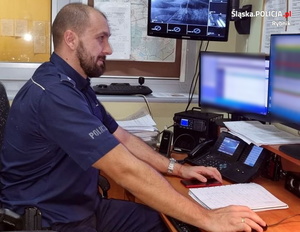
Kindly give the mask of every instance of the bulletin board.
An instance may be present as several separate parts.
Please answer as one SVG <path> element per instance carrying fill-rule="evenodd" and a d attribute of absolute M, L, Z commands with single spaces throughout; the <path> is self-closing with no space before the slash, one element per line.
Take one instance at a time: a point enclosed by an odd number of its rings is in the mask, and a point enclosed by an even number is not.
<path fill-rule="evenodd" d="M 300 33 L 300 0 L 264 0 L 264 4 L 263 11 L 266 15 L 263 17 L 262 24 L 261 51 L 263 53 L 269 54 L 270 44 L 270 38 L 271 34 L 292 33 Z"/>
<path fill-rule="evenodd" d="M 49 60 L 50 52 L 50 40 L 51 42 L 50 33 L 51 11 L 51 0 L 42 0 L 44 1 L 36 0 L 0 0 L 0 61 L 5 62 L 43 62 Z"/>
<path fill-rule="evenodd" d="M 0 62 L 12 62 L 41 63 L 49 60 L 51 53 L 51 24 L 52 0 L 0 0 Z M 108 55 L 107 67 L 105 75 L 114 77 L 127 76 L 133 76 L 177 78 L 179 79 L 181 71 L 182 57 L 182 41 L 173 39 L 161 38 L 148 38 L 152 41 L 147 45 L 141 44 L 135 39 L 131 41 L 132 47 L 136 46 L 141 53 L 145 51 L 156 51 L 155 56 L 139 55 L 134 55 L 124 59 L 116 59 L 110 60 Z M 146 22 L 147 6 L 148 0 L 87 0 L 88 4 L 92 6 L 99 1 L 108 3 L 113 2 L 125 2 L 131 4 L 131 10 L 138 10 L 139 18 Z M 146 34 L 146 30 L 135 31 L 131 30 L 132 36 L 141 33 Z M 160 45 L 164 40 L 165 46 Z"/>

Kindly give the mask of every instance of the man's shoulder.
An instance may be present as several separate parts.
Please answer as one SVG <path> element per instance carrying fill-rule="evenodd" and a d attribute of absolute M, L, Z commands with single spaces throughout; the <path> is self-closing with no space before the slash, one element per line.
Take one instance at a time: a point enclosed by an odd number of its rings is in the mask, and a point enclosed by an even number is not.
<path fill-rule="evenodd" d="M 48 88 L 58 87 L 59 85 L 64 84 L 70 85 L 75 88 L 75 82 L 69 77 L 58 69 L 53 63 L 49 62 L 45 62 L 36 70 L 32 77 L 32 80 L 44 87 L 45 89 Z"/>

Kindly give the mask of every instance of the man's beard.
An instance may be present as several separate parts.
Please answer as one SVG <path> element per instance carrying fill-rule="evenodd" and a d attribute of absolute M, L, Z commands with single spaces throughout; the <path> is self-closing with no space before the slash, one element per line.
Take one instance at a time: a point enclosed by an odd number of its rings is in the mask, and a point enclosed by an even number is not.
<path fill-rule="evenodd" d="M 77 56 L 79 60 L 81 68 L 82 68 L 85 73 L 88 77 L 98 77 L 102 75 L 104 73 L 105 69 L 105 61 L 106 57 L 105 56 L 101 56 L 97 57 L 94 61 L 94 57 L 89 55 L 84 47 L 82 40 L 81 42 L 80 40 L 79 45 L 77 51 Z M 99 59 L 103 61 L 103 64 L 99 66 L 98 64 L 97 66 L 97 62 Z"/>

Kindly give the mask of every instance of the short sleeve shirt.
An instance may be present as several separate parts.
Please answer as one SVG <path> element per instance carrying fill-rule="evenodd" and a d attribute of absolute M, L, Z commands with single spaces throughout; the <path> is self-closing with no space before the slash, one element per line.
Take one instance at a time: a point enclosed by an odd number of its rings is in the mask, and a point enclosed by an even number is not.
<path fill-rule="evenodd" d="M 3 187 L 0 200 L 6 205 L 22 214 L 25 206 L 36 206 L 42 211 L 44 227 L 56 222 L 66 223 L 81 220 L 92 215 L 98 203 L 98 194 L 97 181 L 99 171 L 91 166 L 118 144 L 118 140 L 112 135 L 116 130 L 118 126 L 116 122 L 106 111 L 99 101 L 90 85 L 90 80 L 84 78 L 55 53 L 53 53 L 49 62 L 44 63 L 38 68 L 30 80 L 23 86 L 14 99 L 7 122 L 1 157 L 1 163 L 2 167 L 0 180 Z"/>

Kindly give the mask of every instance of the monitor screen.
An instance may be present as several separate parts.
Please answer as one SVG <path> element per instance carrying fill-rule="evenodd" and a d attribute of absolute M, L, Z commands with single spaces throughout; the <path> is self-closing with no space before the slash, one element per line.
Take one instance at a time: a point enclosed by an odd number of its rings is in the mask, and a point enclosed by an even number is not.
<path fill-rule="evenodd" d="M 250 166 L 250 167 L 254 167 L 263 150 L 263 147 L 259 147 L 254 145 L 251 149 L 250 153 L 249 154 L 244 162 L 244 164 Z"/>
<path fill-rule="evenodd" d="M 233 155 L 237 148 L 240 142 L 236 140 L 231 138 L 225 137 L 222 143 L 218 149 L 218 151 L 219 151 L 223 153 L 228 155 L 233 156 Z"/>
<path fill-rule="evenodd" d="M 154 36 L 171 38 L 184 39 L 204 40 L 211 41 L 228 41 L 228 35 L 230 16 L 230 0 L 206 0 L 200 1 L 190 0 L 148 0 L 148 15 L 147 34 L 150 36 Z"/>
<path fill-rule="evenodd" d="M 270 44 L 270 105 L 269 109 L 271 117 L 274 121 L 282 123 L 297 130 L 300 130 L 300 34 L 272 34 Z M 298 145 L 283 145 L 278 149 L 295 158 L 300 159 L 299 149 L 300 151 L 300 144 Z"/>
<path fill-rule="evenodd" d="M 274 119 L 295 125 L 299 131 L 300 127 L 300 34 L 277 34 L 275 35 L 271 35 L 270 54 L 270 112 Z"/>
<path fill-rule="evenodd" d="M 238 113 L 246 115 L 248 114 L 252 117 L 259 115 L 268 116 L 268 87 L 269 65 L 269 61 L 265 55 L 261 54 L 239 53 L 213 52 L 200 52 L 199 87 L 199 105 L 204 110 L 219 110 L 233 114 Z"/>

